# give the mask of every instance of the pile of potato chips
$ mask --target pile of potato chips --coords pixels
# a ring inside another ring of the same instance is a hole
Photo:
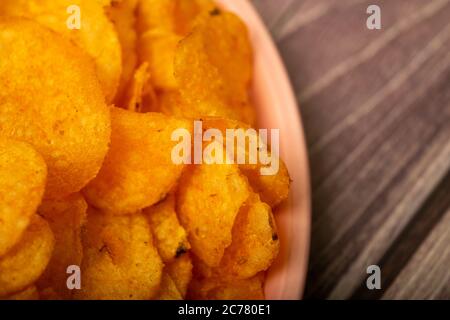
[[[252,74],[252,51],[246,27],[237,16],[218,7],[211,0],[1,0],[0,5],[0,183],[0,299],[263,299],[265,272],[277,256],[280,244],[272,211],[288,197],[290,180],[286,167],[281,161],[278,175],[260,176],[261,164],[246,165],[228,164],[175,164],[170,157],[176,143],[170,138],[174,131],[181,128],[193,133],[193,120],[202,119],[205,128],[249,128],[255,125],[255,112],[249,96]],[[80,18],[79,28],[71,28],[69,22]]]

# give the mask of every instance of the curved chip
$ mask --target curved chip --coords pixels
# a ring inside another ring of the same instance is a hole
[[[0,82],[2,86],[0,93],[0,135],[30,143],[44,158],[48,167],[48,177],[45,198],[61,198],[79,190],[96,175],[102,163],[108,147],[110,132],[110,120],[109,109],[106,105],[91,60],[78,48],[62,37],[32,21],[13,18],[0,18]]]
[[[204,164],[190,167],[188,172],[181,178],[177,196],[177,210],[181,222],[187,231],[193,252],[209,266],[213,267],[218,266],[225,250],[232,243],[232,228],[237,214],[241,206],[247,199],[250,193],[247,179],[241,175],[236,165],[216,164],[209,165]]]
[[[28,144],[7,139],[0,138],[0,257],[3,255],[16,244],[29,224],[31,218],[42,199],[45,187],[47,172],[47,167],[42,157]]]
[[[180,224],[175,209],[175,198],[173,195],[169,195],[164,201],[144,210],[143,212],[148,218],[159,254],[164,262],[169,262],[174,259],[180,257],[187,252],[190,247],[190,245],[187,239],[187,233]]]
[[[55,237],[55,247],[50,261],[45,271],[37,282],[39,289],[49,287],[53,288],[56,294],[67,299],[71,297],[73,291],[68,290],[66,282],[68,277],[67,268],[72,265],[80,266],[82,261],[83,251],[81,241],[81,231],[86,219],[87,205],[83,197],[79,194],[74,194],[64,199],[51,201],[44,201],[38,209],[38,213],[46,219],[50,226]]]
[[[111,299],[115,300],[130,299],[146,300],[154,297],[158,294],[162,274],[163,264],[154,245],[149,225],[145,217],[141,214],[126,216],[104,214],[91,209],[88,212],[88,220],[86,226],[86,231],[83,237],[84,256],[81,269],[82,277],[82,289],[76,291],[74,296],[76,299],[97,300]]]
[[[115,95],[121,74],[121,50],[119,41],[113,25],[106,16],[103,6],[99,1],[85,0],[2,0],[0,3],[0,14],[22,17],[32,19],[49,28],[63,35],[85,50],[95,62],[98,77],[102,86],[104,94],[108,102],[112,102]],[[36,50],[35,52],[43,53],[40,51]]]
[[[219,118],[211,118],[205,117],[203,120],[203,127],[206,129],[219,129],[222,133],[223,137],[227,137],[225,142],[241,148],[245,145],[245,150],[240,150],[245,153],[246,164],[239,164],[240,170],[248,179],[252,189],[260,195],[262,201],[274,208],[287,199],[289,195],[290,185],[290,177],[286,166],[280,157],[272,160],[278,162],[278,170],[275,174],[269,175],[262,175],[260,170],[266,166],[261,163],[259,156],[256,164],[249,164],[249,153],[253,151],[256,155],[263,148],[268,151],[268,155],[272,157],[270,150],[265,142],[257,136],[255,136],[257,149],[252,151],[250,148],[251,144],[249,139],[245,140],[244,144],[238,145],[238,139],[234,136],[227,136],[227,130],[234,130],[238,129],[247,130],[251,127],[244,123],[234,120]],[[236,162],[236,157],[237,151],[233,160]]]
[[[121,45],[122,59],[122,72],[115,100],[115,104],[119,106],[124,105],[124,101],[127,89],[131,84],[135,70],[137,66],[137,33],[135,27],[137,22],[135,12],[137,8],[138,0],[123,0],[114,2],[105,8],[108,16],[114,25],[116,31]]]
[[[177,88],[177,83],[174,76],[174,61],[176,48],[182,37],[174,33],[165,31],[160,29],[153,29],[146,32],[140,36],[138,45],[139,59],[140,63],[149,62],[150,71],[152,78],[152,82],[157,89],[162,90],[171,90]]]
[[[38,215],[34,215],[32,220],[29,226],[24,233],[20,241],[5,255],[0,258],[0,296],[5,296],[12,293],[19,292],[35,282],[44,271],[51,257],[54,245],[54,237],[48,223]]]
[[[121,107],[130,111],[139,112],[149,112],[155,108],[157,104],[157,97],[153,86],[151,82],[151,78],[149,70],[149,64],[146,62],[139,66],[136,70],[132,79],[123,97]]]
[[[160,289],[160,291],[158,295],[155,299],[156,300],[183,300],[183,298],[178,290],[177,286],[173,280],[170,275],[169,275],[165,272],[163,272]]]
[[[175,284],[182,297],[185,298],[187,293],[188,287],[191,281],[193,274],[193,266],[191,256],[189,253],[183,255],[178,257],[169,263],[165,267],[165,271],[171,278]]]
[[[152,205],[163,199],[174,186],[181,174],[184,167],[184,164],[174,164],[171,154],[173,147],[178,144],[170,139],[174,130],[185,129],[192,133],[192,124],[188,121],[169,117],[156,113],[149,113],[141,114],[117,108],[112,108],[112,125],[111,146],[102,168],[97,176],[84,190],[84,194],[88,202],[97,208],[117,214],[132,213]]]
[[[225,251],[219,267],[211,269],[208,268],[205,276],[209,277],[213,276],[232,279],[246,279],[254,276],[261,271],[266,271],[270,266],[278,254],[280,244],[275,223],[270,206],[262,202],[257,194],[252,194],[240,211],[237,217],[232,231],[233,237],[232,244]],[[202,271],[202,266],[198,270]]]
[[[255,124],[255,112],[249,101],[249,96],[248,92],[253,71],[252,60],[252,51],[246,27],[236,15],[226,12],[214,11],[205,19],[200,19],[190,34],[180,42],[175,52],[174,74],[183,102],[181,111],[187,118],[197,118],[207,116],[221,117],[239,120],[249,124]]]
[[[185,35],[192,30],[192,27],[197,17],[204,12],[211,11],[216,8],[214,1],[210,0],[147,0],[143,1],[139,1],[138,10],[138,30],[142,33],[149,30],[156,29],[161,29],[167,31],[176,33],[180,35]]]

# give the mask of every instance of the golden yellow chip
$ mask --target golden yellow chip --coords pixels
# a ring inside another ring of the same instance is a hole
[[[130,299],[150,299],[158,295],[163,267],[163,264],[154,245],[149,225],[144,215],[139,214],[125,216],[106,214],[89,209],[86,230],[83,239],[84,256],[81,269],[81,290],[76,291],[74,297],[78,299],[96,300],[94,299],[111,299],[115,300]]]
[[[105,8],[108,16],[113,23],[121,45],[122,59],[122,72],[119,85],[116,96],[115,103],[118,106],[123,106],[126,94],[126,90],[131,84],[135,70],[137,66],[137,33],[135,29],[135,26],[137,22],[135,12],[137,8],[138,0],[123,0],[112,2],[112,5]]]
[[[36,286],[32,285],[24,290],[9,296],[4,299],[8,300],[39,300],[39,294],[37,290]]]
[[[261,273],[252,278],[240,280],[235,280],[228,282],[219,278],[215,278],[193,279],[190,286],[188,296],[189,299],[200,300],[264,300],[264,292],[263,288],[264,282],[264,273]]]
[[[47,170],[46,164],[40,155],[28,144],[7,139],[0,138],[0,257],[16,244],[29,224],[30,219],[35,212],[43,197],[46,182]]]
[[[241,209],[236,219],[233,229],[233,242],[226,250],[217,272],[219,276],[227,276],[233,278],[247,279],[254,276],[258,273],[268,269],[278,254],[279,248],[279,241],[275,223],[270,206],[260,201],[259,196],[253,193],[245,204]]]
[[[173,16],[176,4],[176,0],[146,0],[138,2],[138,31],[143,34],[145,31],[157,28],[162,30],[173,31],[174,29],[174,16]]]
[[[180,220],[188,233],[193,252],[209,266],[213,267],[218,266],[225,250],[232,242],[232,228],[239,209],[249,196],[249,187],[246,178],[241,175],[237,166],[233,165],[218,164],[210,165],[203,164],[191,167],[189,171],[184,174],[181,180],[178,192],[177,207]]]
[[[102,163],[108,147],[110,132],[110,120],[109,109],[106,105],[91,60],[67,40],[31,21],[11,18],[0,18],[0,81],[3,85],[0,91],[0,134],[15,139],[28,142],[42,155],[48,165],[48,177],[45,198],[61,198],[79,190],[96,175]]]
[[[139,112],[149,112],[154,109],[157,104],[157,99],[155,91],[151,82],[151,78],[149,70],[149,64],[145,61],[135,72],[133,78],[125,93],[124,99],[123,99],[121,107],[130,111]]]
[[[254,110],[250,104],[248,91],[252,75],[252,52],[246,27],[238,17],[233,14],[217,10],[210,13],[206,19],[200,19],[198,23],[187,37],[181,41],[176,50],[175,56],[174,73],[183,103],[182,113],[189,118],[197,118],[207,116],[221,117],[239,120],[253,125],[255,121]]]
[[[176,33],[180,35],[186,35],[191,30],[196,18],[203,12],[213,10],[216,6],[213,0],[145,0],[139,2],[138,11],[138,30],[142,33],[154,29],[161,29],[167,31]]]
[[[74,42],[88,53],[95,62],[97,73],[105,95],[108,102],[112,101],[115,95],[121,74],[121,52],[119,40],[112,24],[107,17],[102,6],[98,1],[86,0],[2,0],[0,3],[0,14],[22,17],[32,19],[49,28],[63,35]]]
[[[52,287],[57,295],[66,298],[70,298],[73,291],[68,290],[66,282],[68,277],[67,268],[73,265],[80,266],[83,255],[83,251],[81,241],[81,231],[86,219],[87,205],[83,197],[79,194],[74,194],[62,200],[48,201],[44,201],[38,209],[38,213],[46,219],[50,226],[55,237],[55,247],[50,261],[45,271],[38,281],[38,287],[43,288]]]
[[[191,256],[189,253],[181,255],[165,266],[165,271],[171,278],[174,282],[180,293],[183,298],[187,297],[186,296],[189,284],[192,278],[193,266]]]
[[[153,113],[140,114],[113,107],[112,112],[112,125],[111,146],[102,168],[97,176],[84,190],[87,201],[94,206],[116,214],[127,213],[132,213],[152,205],[163,199],[174,186],[181,174],[184,165],[173,164],[171,153],[173,148],[177,143],[171,140],[171,135],[175,130],[184,128],[190,132],[192,125],[189,121],[167,117],[161,114]]]
[[[169,195],[164,201],[144,210],[144,214],[148,217],[158,251],[162,259],[165,263],[170,261],[185,254],[190,247],[190,245],[187,239],[187,233],[180,224],[175,209],[175,198],[173,195]]]
[[[48,223],[38,215],[34,215],[32,220],[18,243],[5,255],[0,258],[0,297],[8,295],[23,290],[35,282],[44,271],[51,257],[54,245],[54,237]]]
[[[155,299],[156,300],[183,300],[183,298],[178,290],[178,289],[175,283],[171,277],[165,272],[163,272],[160,289],[160,291],[158,295]]]
[[[269,175],[262,175],[261,168],[267,167],[259,161],[255,164],[249,164],[249,152],[253,152],[257,154],[261,148],[266,148],[270,156],[270,149],[260,138],[256,136],[257,149],[252,151],[250,149],[250,142],[247,138],[244,145],[245,145],[246,163],[238,166],[242,172],[248,179],[253,190],[259,194],[263,202],[268,203],[273,209],[288,198],[290,187],[290,177],[286,166],[280,158],[274,159],[279,165],[278,170],[275,174]],[[247,130],[251,127],[243,123],[238,121],[227,119],[205,117],[203,120],[203,127],[206,129],[217,129],[221,131],[224,137],[227,137],[226,130],[231,128],[232,130],[239,129]],[[233,136],[232,141],[225,141],[237,147],[237,139]],[[236,152],[234,160],[236,161]]]
[[[150,72],[152,77],[152,81],[156,89],[163,90],[169,90],[177,88],[177,83],[174,77],[174,65],[175,51],[178,44],[182,37],[174,33],[159,29],[153,29],[146,32],[140,36],[138,46],[140,63],[148,62],[150,67]]]

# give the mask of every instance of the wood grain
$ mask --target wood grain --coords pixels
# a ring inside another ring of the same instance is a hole
[[[448,210],[450,206],[450,185],[447,181],[450,170],[450,0],[380,0],[376,1],[356,0],[253,0],[270,30],[285,62],[296,92],[304,122],[310,156],[313,196],[313,217],[311,253],[306,298],[358,299],[391,298],[431,298],[450,299],[450,269],[448,258]],[[373,263],[382,266],[383,290],[370,291],[365,288],[366,268]],[[382,12],[382,29],[374,31],[366,29],[366,9],[371,4],[380,5]],[[427,274],[425,270],[432,268],[435,272]]]

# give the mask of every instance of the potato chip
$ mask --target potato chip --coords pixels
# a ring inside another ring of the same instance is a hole
[[[87,205],[83,197],[79,194],[74,194],[62,200],[44,201],[38,209],[38,213],[46,219],[50,226],[55,237],[55,247],[50,261],[45,271],[38,281],[38,288],[52,287],[57,295],[67,299],[71,297],[73,291],[68,290],[66,282],[68,277],[67,268],[72,265],[80,266],[83,255],[83,251],[81,241],[81,229],[85,223],[86,217]]]
[[[36,286],[32,285],[24,290],[6,297],[5,299],[8,300],[39,300],[39,294],[37,290]]]
[[[95,72],[94,67],[89,58],[67,40],[34,22],[15,18],[0,18],[0,81],[3,85],[0,91],[0,135],[30,143],[44,158],[48,167],[47,188],[45,194],[45,198],[61,198],[79,190],[96,175],[102,163],[108,147],[110,132],[110,120],[109,109],[104,103],[104,99]]]
[[[156,300],[183,300],[183,298],[178,290],[178,289],[175,283],[171,277],[165,272],[163,272],[161,283],[160,291],[158,295],[155,299]]]
[[[191,256],[189,253],[181,255],[165,266],[165,271],[171,278],[175,284],[179,292],[184,299],[186,296],[188,287],[192,277],[193,268]]]
[[[240,164],[239,167],[242,172],[248,179],[253,190],[261,196],[262,201],[268,203],[273,209],[289,197],[290,184],[290,179],[288,171],[282,159],[277,159],[279,165],[278,172],[273,175],[261,175],[261,168],[265,167],[262,163],[252,164],[248,162],[249,147],[250,145],[248,139],[245,143],[246,160],[246,164]],[[229,129],[250,129],[250,126],[238,121],[228,119],[214,118],[203,118],[203,127],[206,129],[217,129],[221,131],[224,137],[226,137],[226,130]],[[234,143],[234,146],[237,146],[237,142],[235,138],[234,141],[227,141],[227,143]],[[265,144],[258,137],[258,144]]]
[[[253,125],[255,121],[254,110],[250,104],[248,91],[252,75],[252,53],[246,27],[238,17],[233,14],[216,10],[200,21],[189,35],[181,41],[176,50],[174,68],[174,73],[183,103],[182,113],[189,118],[195,118],[207,116],[221,117],[239,120]]]
[[[172,149],[177,143],[171,140],[172,131],[183,128],[192,132],[192,124],[185,120],[177,119],[154,113],[140,114],[116,108],[112,108],[112,125],[111,146],[102,168],[97,176],[84,190],[87,201],[95,207],[118,214],[127,213],[133,213],[139,210],[150,206],[162,200],[174,186],[181,174],[185,165],[175,165],[171,158]]]
[[[162,30],[163,29],[153,29],[146,32],[140,36],[138,46],[140,63],[148,62],[150,66],[150,72],[152,76],[152,81],[156,89],[163,90],[169,90],[177,88],[177,83],[174,77],[174,63],[175,51],[178,44],[182,37],[174,33]]]
[[[54,245],[54,237],[48,223],[38,215],[34,215],[29,226],[25,231],[19,242],[5,255],[0,258],[0,296],[5,296],[23,290],[35,282],[44,271],[51,257]]]
[[[112,2],[111,5],[106,7],[106,11],[109,18],[112,22],[116,31],[121,45],[122,59],[122,72],[115,100],[115,104],[118,106],[123,106],[127,88],[131,85],[134,73],[137,66],[137,34],[135,28],[137,22],[135,12],[137,8],[138,0],[122,0]]]
[[[261,165],[244,165],[240,166],[241,171],[248,179],[254,191],[260,194],[262,200],[273,208],[275,208],[289,197],[290,179],[288,171],[284,163],[280,158],[279,167],[279,172],[275,175],[261,175],[260,171]]]
[[[232,243],[225,251],[219,267],[212,270],[207,276],[215,276],[223,278],[240,279],[244,279],[252,277],[258,273],[268,269],[277,255],[279,250],[279,243],[278,236],[274,220],[270,206],[260,201],[258,194],[252,194],[240,211],[233,227],[233,238]]]
[[[16,244],[29,224],[31,218],[42,199],[44,192],[46,180],[47,170],[46,164],[40,155],[28,144],[7,139],[0,138],[0,247],[0,257],[3,255]]]
[[[139,112],[149,112],[154,109],[157,104],[157,99],[155,91],[150,81],[149,63],[144,62],[135,72],[133,78],[128,88],[124,98],[122,107],[130,111]]]
[[[173,16],[176,4],[176,0],[146,0],[138,2],[138,31],[141,33],[156,28],[169,31],[174,31],[174,16]]]
[[[161,29],[167,31],[176,33],[180,35],[185,35],[191,31],[195,19],[203,12],[213,10],[216,6],[214,2],[210,0],[145,0],[139,2],[138,11],[138,28],[141,33],[154,29]]]
[[[121,52],[119,40],[112,24],[106,16],[102,6],[98,1],[84,0],[2,0],[0,3],[0,14],[23,17],[32,19],[49,28],[63,35],[85,50],[95,62],[98,77],[102,86],[104,94],[108,102],[111,102],[115,96],[121,73]],[[77,12],[69,10],[74,6],[78,6],[80,17],[77,16]],[[76,22],[80,22],[79,27]]]
[[[232,228],[239,209],[249,195],[249,187],[246,178],[241,175],[237,166],[233,165],[219,164],[208,165],[205,164],[191,167],[189,171],[182,177],[178,191],[177,210],[181,222],[188,233],[193,252],[208,265],[214,267],[219,264],[225,250],[231,243],[232,237]]]
[[[217,6],[214,1],[210,0],[175,0],[176,4],[174,10],[174,21],[175,29],[176,33],[184,36],[191,32],[196,22],[196,20],[201,14],[212,12],[216,12]]]
[[[190,245],[187,239],[187,233],[180,224],[175,209],[175,198],[173,195],[169,195],[164,201],[144,210],[144,213],[148,218],[154,237],[156,246],[161,257],[165,263],[170,261],[186,253],[190,246]]]
[[[126,216],[107,214],[98,212],[89,208],[85,234],[83,236],[84,257],[82,264],[82,289],[76,291],[74,297],[78,299],[111,299],[115,300],[130,299],[150,299],[158,294],[161,279],[163,264],[154,245],[149,225],[144,215],[138,213],[134,215]]]
[[[188,296],[189,299],[200,300],[264,300],[264,294],[263,288],[264,282],[264,273],[261,273],[252,278],[240,280],[228,281],[224,281],[219,278],[215,278],[193,279],[190,286]]]
[[[183,111],[186,107],[183,103],[180,93],[176,90],[172,90],[170,91],[163,91],[158,94],[157,101],[157,111],[165,114],[170,116],[179,117],[184,117]]]

